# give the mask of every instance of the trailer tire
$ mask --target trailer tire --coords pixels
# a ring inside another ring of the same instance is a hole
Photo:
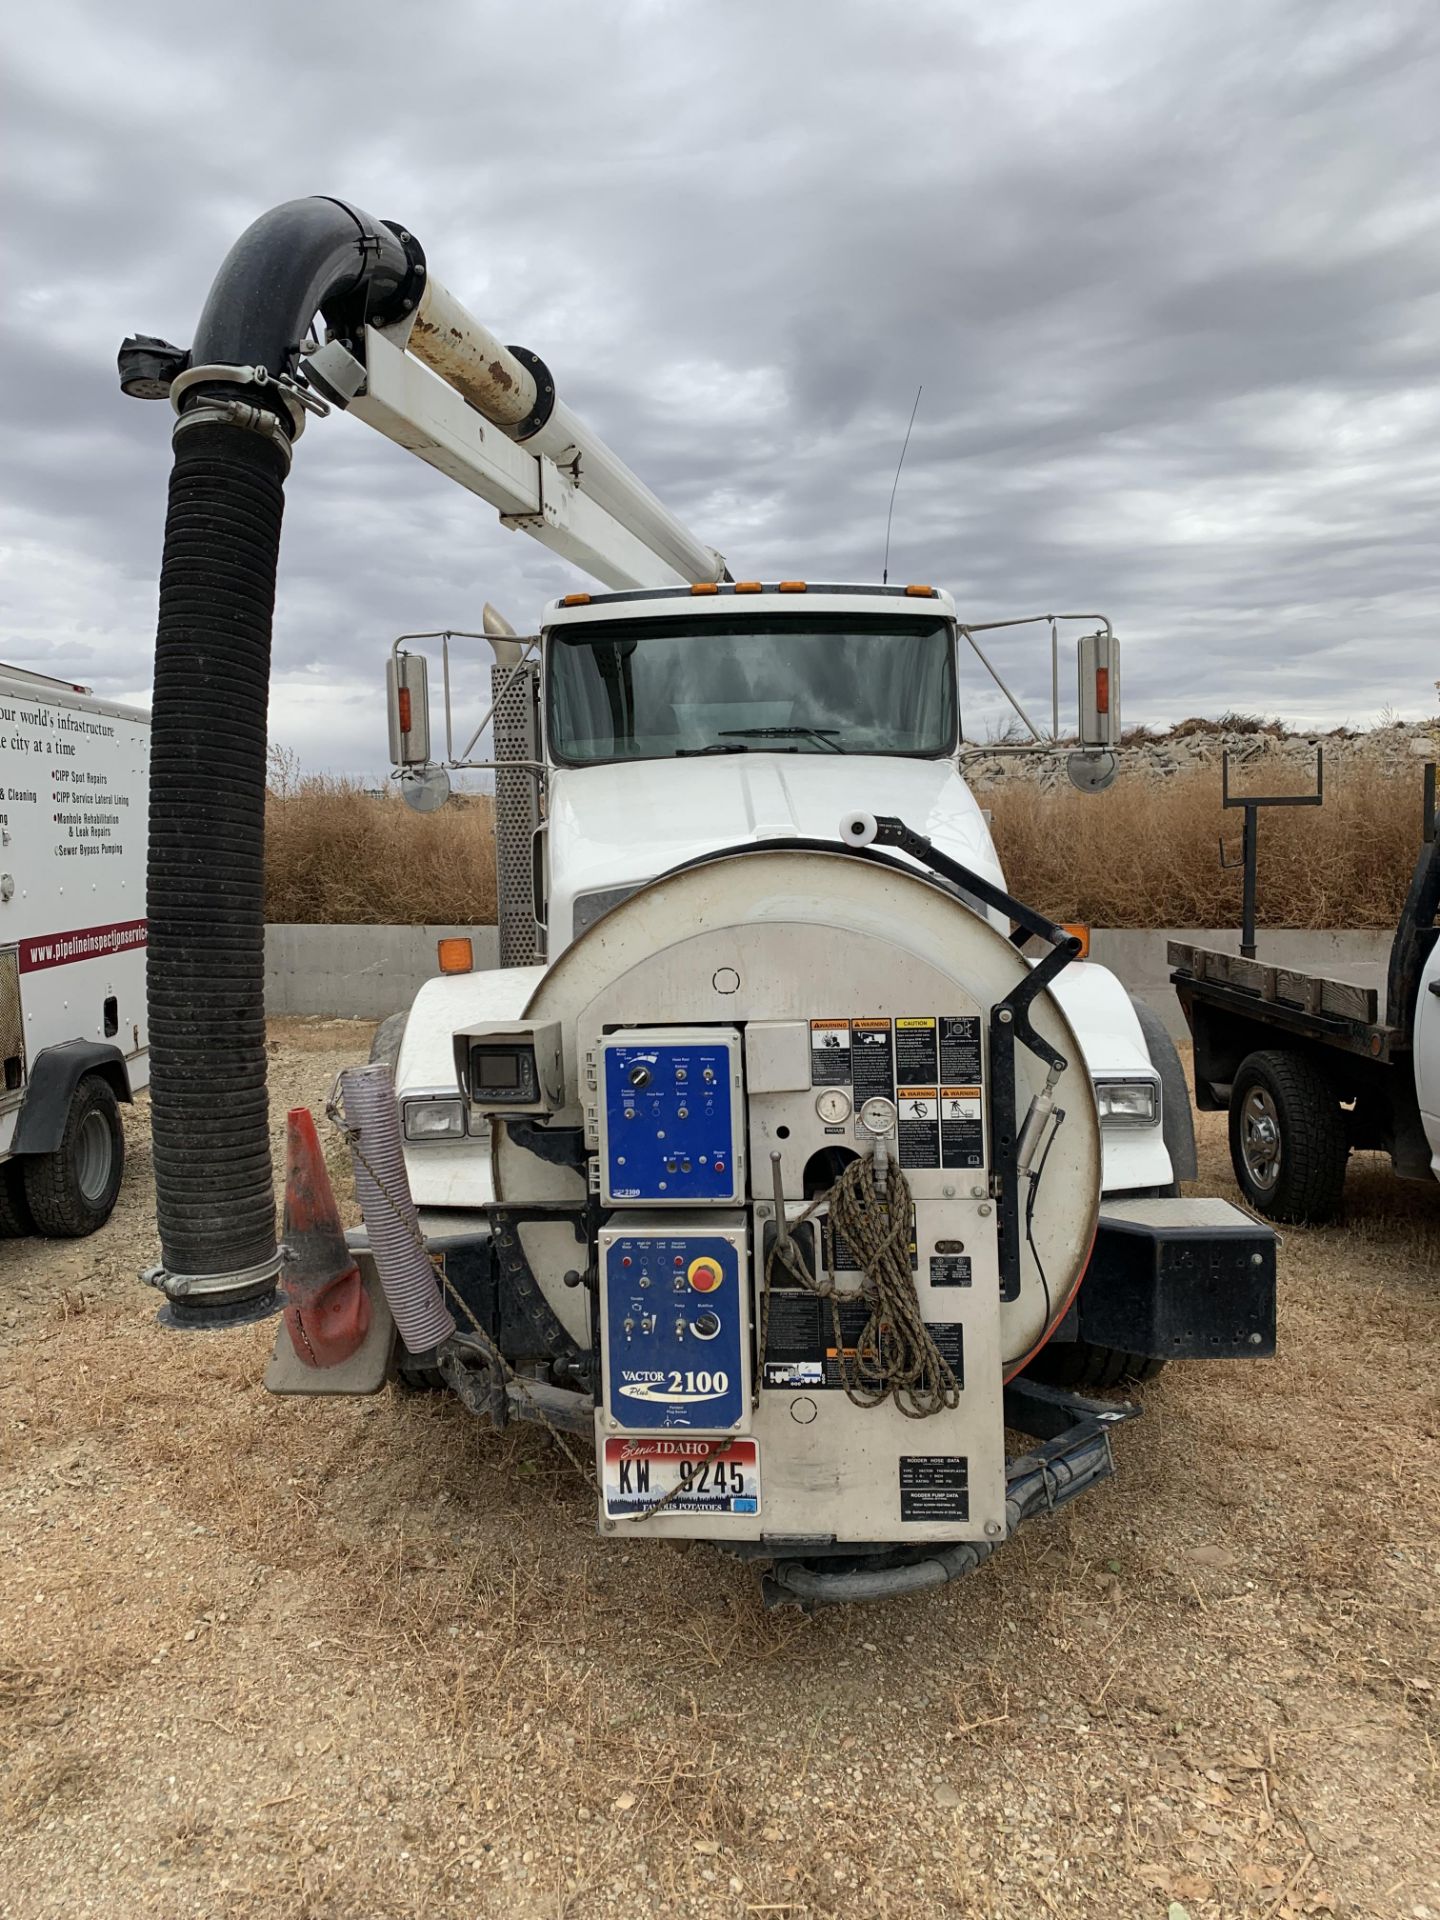
[[[1235,1178],[1250,1205],[1271,1219],[1302,1224],[1322,1224],[1333,1219],[1341,1207],[1349,1150],[1346,1124],[1335,1085],[1319,1065],[1302,1052],[1281,1049],[1257,1051],[1243,1060],[1234,1078],[1229,1105],[1229,1142]],[[1265,1151],[1273,1146],[1273,1159]]]
[[[31,1235],[35,1230],[33,1218],[25,1199],[22,1161],[14,1158],[0,1166],[0,1238],[16,1238]]]
[[[38,1232],[52,1238],[80,1238],[103,1226],[112,1212],[123,1179],[125,1150],[119,1103],[111,1086],[100,1074],[90,1073],[81,1077],[71,1098],[60,1146],[54,1151],[24,1158],[24,1195]]]

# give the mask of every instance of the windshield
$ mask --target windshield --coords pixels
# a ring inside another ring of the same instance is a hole
[[[548,644],[548,718],[550,751],[561,764],[749,751],[942,756],[954,751],[956,724],[953,636],[947,620],[849,615],[768,618],[763,625],[719,616],[586,624],[551,632]]]

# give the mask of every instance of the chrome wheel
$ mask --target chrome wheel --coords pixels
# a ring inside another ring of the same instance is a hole
[[[1241,1149],[1246,1169],[1257,1188],[1267,1189],[1275,1187],[1279,1177],[1282,1155],[1282,1144],[1278,1113],[1272,1095],[1262,1087],[1256,1086],[1246,1096],[1241,1118]]]
[[[110,1184],[114,1162],[114,1144],[106,1115],[99,1111],[92,1111],[85,1116],[75,1140],[75,1163],[77,1184],[84,1198],[93,1204],[103,1200]]]

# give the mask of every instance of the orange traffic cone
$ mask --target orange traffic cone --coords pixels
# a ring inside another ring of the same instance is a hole
[[[296,1354],[303,1364],[322,1369],[349,1359],[362,1344],[370,1325],[371,1305],[357,1265],[346,1245],[336,1202],[322,1155],[314,1119],[308,1107],[289,1110],[287,1124],[287,1161],[280,1285],[285,1302],[284,1318]]]

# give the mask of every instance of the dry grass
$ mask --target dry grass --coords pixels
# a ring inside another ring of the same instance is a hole
[[[1012,890],[1055,917],[1120,928],[1229,926],[1239,921],[1240,876],[1219,868],[1217,846],[1221,834],[1238,859],[1241,815],[1220,808],[1218,773],[1208,770],[1162,782],[1124,774],[1104,796],[1082,796],[1066,786],[1047,793],[1020,779],[982,791]],[[267,918],[273,922],[488,925],[496,918],[492,800],[486,795],[456,797],[434,815],[416,815],[393,796],[373,797],[351,782],[313,776],[277,780],[267,806]],[[1260,924],[1271,927],[1348,928],[1391,925],[1399,912],[1418,846],[1418,781],[1343,762],[1330,774],[1323,809],[1270,811],[1261,819]]]
[[[433,815],[415,814],[393,792],[374,797],[352,782],[320,775],[272,784],[266,808],[266,918],[275,923],[327,923],[480,925],[493,923],[497,914],[492,801],[488,795],[455,796]]]
[[[598,1539],[589,1491],[536,1431],[485,1432],[449,1398],[387,1394],[369,1402],[275,1401],[257,1387],[272,1328],[188,1340],[160,1333],[132,1272],[151,1251],[145,1160],[138,1153],[116,1223],[92,1244],[0,1248],[8,1323],[0,1335],[0,1914],[323,1920],[581,1920],[659,1915],[790,1920],[1161,1920],[1174,1901],[1194,1920],[1404,1919],[1439,1906],[1433,1838],[1440,1774],[1434,1741],[1440,1193],[1401,1185],[1368,1162],[1353,1174],[1346,1226],[1285,1236],[1279,1359],[1173,1368],[1146,1396],[1146,1418],[1118,1436],[1119,1477],[1020,1537],[974,1579],[909,1603],[806,1617],[762,1612],[751,1570],[710,1550]],[[319,1098],[340,1061],[364,1056],[368,1027],[290,1022],[275,1029],[274,1106]],[[1202,1190],[1232,1193],[1218,1116],[1201,1116]]]
[[[1221,810],[1219,773],[1209,769],[1159,782],[1123,773],[1107,793],[1087,797],[1067,787],[1047,793],[1018,780],[984,791],[981,802],[992,811],[994,836],[1013,892],[1056,918],[1115,928],[1224,927],[1239,922],[1241,875],[1219,867],[1218,842],[1224,836],[1228,858],[1239,860],[1242,813]],[[1419,780],[1342,762],[1328,777],[1323,808],[1266,810],[1259,818],[1258,920],[1262,926],[1305,929],[1378,927],[1394,925],[1419,851]],[[1233,791],[1307,791],[1306,784],[1271,772],[1241,773],[1233,781]]]

